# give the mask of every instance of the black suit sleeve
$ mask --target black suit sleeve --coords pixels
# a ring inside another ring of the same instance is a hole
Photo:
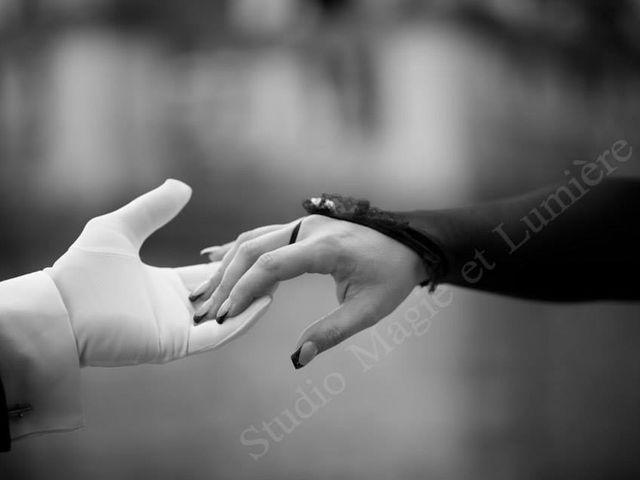
[[[9,451],[11,446],[9,424],[8,406],[7,405],[2,380],[0,377],[0,452]]]

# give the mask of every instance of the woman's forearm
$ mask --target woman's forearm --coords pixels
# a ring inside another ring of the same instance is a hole
[[[375,324],[402,303],[417,284],[444,282],[507,295],[549,300],[640,299],[637,282],[629,282],[626,274],[640,269],[636,248],[639,243],[640,183],[631,181],[602,182],[584,193],[568,190],[567,185],[546,188],[518,197],[472,207],[440,211],[421,211],[396,214],[371,207],[367,201],[327,194],[306,200],[304,205],[310,215],[285,225],[266,226],[241,234],[234,243],[211,252],[221,263],[216,273],[192,293],[192,300],[200,303],[196,310],[197,322],[215,318],[221,324],[245,308],[255,298],[271,291],[280,282],[307,273],[330,274],[335,281],[339,306],[308,327],[301,336],[291,359],[296,369],[306,365],[319,354],[335,346],[352,335]]]
[[[640,243],[640,182],[633,180],[608,180],[589,190],[570,184],[556,185],[540,189],[521,196],[470,207],[437,211],[420,211],[404,214],[413,226],[432,236],[441,244],[447,259],[448,268],[443,282],[491,292],[528,298],[561,301],[601,299],[640,299],[640,288],[636,282],[628,282],[635,272],[640,272],[640,261],[638,250]]]

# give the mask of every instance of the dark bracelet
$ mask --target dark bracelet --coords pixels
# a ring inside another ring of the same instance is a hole
[[[431,238],[423,232],[411,227],[410,223],[399,214],[382,210],[371,206],[368,200],[342,196],[334,194],[322,194],[322,196],[310,198],[303,202],[303,206],[309,214],[316,214],[347,221],[366,226],[386,235],[403,244],[418,254],[424,265],[429,277],[419,284],[428,287],[432,292],[446,273],[446,259],[442,248]]]

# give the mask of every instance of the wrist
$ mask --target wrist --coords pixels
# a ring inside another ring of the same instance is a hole
[[[322,196],[308,199],[302,204],[309,214],[322,215],[341,220],[351,222],[371,228],[397,241],[414,252],[420,260],[422,268],[416,267],[417,272],[424,274],[417,283],[423,286],[430,286],[431,290],[446,277],[448,269],[447,260],[442,248],[438,241],[425,230],[412,226],[409,220],[402,214],[386,211],[371,206],[367,200],[335,195],[323,194]]]
[[[29,405],[30,409],[21,417],[12,418],[10,426],[12,439],[43,432],[76,429],[82,426],[83,420],[80,396],[80,373],[75,338],[64,303],[52,279],[44,272],[37,272],[8,280],[0,283],[0,373],[5,389],[7,405],[10,409],[16,405]]]
[[[431,271],[427,268],[423,259],[415,250],[410,248],[403,245],[407,250],[408,254],[410,257],[410,267],[412,282],[416,285],[428,285],[432,283]]]
[[[436,246],[443,259],[443,265],[437,283],[457,283],[461,266],[464,262],[464,245],[455,239],[467,236],[469,232],[463,233],[462,225],[450,214],[439,211],[412,211],[398,213],[408,224],[411,229],[418,232],[432,244]]]

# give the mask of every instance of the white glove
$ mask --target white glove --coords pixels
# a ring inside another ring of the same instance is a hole
[[[164,184],[114,212],[94,218],[88,222],[80,236],[63,256],[50,268],[45,269],[56,285],[67,309],[77,345],[81,366],[116,366],[145,363],[162,363],[219,347],[235,338],[252,326],[264,312],[271,301],[271,297],[261,297],[242,313],[220,325],[215,322],[207,322],[196,326],[193,321],[193,310],[188,293],[212,275],[218,267],[215,263],[179,268],[159,268],[146,265],[139,259],[139,249],[148,236],[171,220],[187,203],[191,194],[190,186],[176,180],[167,180]]]

